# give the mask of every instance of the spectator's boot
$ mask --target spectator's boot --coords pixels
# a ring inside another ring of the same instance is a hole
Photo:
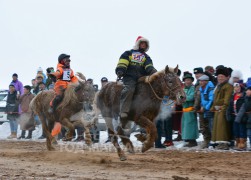
[[[6,138],[8,139],[12,139],[13,137],[13,132],[11,132],[11,134]]]
[[[163,145],[167,147],[172,146],[174,145],[172,141],[164,141]]]
[[[21,136],[16,139],[24,139],[25,137],[25,132],[27,131],[23,130],[22,129]]]
[[[247,146],[246,143],[246,138],[240,138],[240,143],[238,145],[238,149],[241,151],[245,151]]]
[[[178,136],[172,141],[181,141],[182,139],[181,134],[178,133]]]
[[[215,149],[220,150],[229,150],[229,145],[226,143],[219,143],[215,148]]]
[[[183,147],[194,147],[198,145],[196,140],[190,140],[189,139],[188,144],[187,144]]]
[[[200,149],[204,149],[209,147],[210,140],[208,139],[204,139],[204,140],[200,146]]]
[[[28,132],[28,136],[24,139],[32,139],[32,134],[33,130],[29,130]]]
[[[12,138],[17,138],[17,133],[15,132],[13,132],[13,134]]]
[[[241,138],[236,138],[235,143],[235,145],[234,150],[238,150],[239,149],[240,139]]]

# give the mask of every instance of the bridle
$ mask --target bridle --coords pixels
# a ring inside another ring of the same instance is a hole
[[[169,96],[172,94],[176,95],[175,94],[174,92],[177,88],[181,88],[181,86],[179,85],[174,86],[176,87],[170,88],[169,87],[165,81],[165,85],[169,92],[169,95],[167,100],[169,100]],[[148,77],[148,81],[147,81],[151,89],[155,96],[158,100],[162,101],[166,98],[160,98],[155,91],[152,86],[149,80],[150,80],[151,75],[149,76]],[[167,104],[169,105],[173,103],[172,101],[171,103]]]

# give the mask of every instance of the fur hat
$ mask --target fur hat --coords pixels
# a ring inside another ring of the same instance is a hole
[[[141,36],[137,36],[139,37],[137,38],[135,44],[133,48],[135,50],[139,50],[139,46],[141,42],[146,42],[147,46],[146,50],[145,51],[146,53],[149,49],[149,40]]]
[[[220,73],[221,74],[225,76],[228,77],[229,75],[228,69],[225,67],[224,68],[220,68],[216,70],[216,75],[217,77]]]
[[[241,71],[239,70],[233,70],[231,74],[231,78],[229,79],[229,83],[233,85],[233,78],[239,78],[241,81],[243,78],[243,76]]]

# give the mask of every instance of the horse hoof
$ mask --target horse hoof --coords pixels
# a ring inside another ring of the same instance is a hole
[[[142,142],[146,141],[147,137],[146,139],[146,135],[142,134],[135,134],[134,136],[136,137],[138,141]]]
[[[126,156],[120,156],[120,160],[123,161],[127,160]]]
[[[152,146],[148,145],[143,145],[142,148],[141,152],[143,153],[150,149]]]
[[[135,154],[135,151],[133,150],[128,150],[128,153],[133,154]]]
[[[62,138],[62,141],[71,141],[73,139],[71,138],[64,138],[66,137]]]

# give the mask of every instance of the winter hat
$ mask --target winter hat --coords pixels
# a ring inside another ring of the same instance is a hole
[[[216,71],[218,69],[221,69],[225,67],[224,65],[219,65],[216,67]]]
[[[203,75],[199,78],[198,79],[198,80],[205,81],[209,81],[209,77],[207,75]]]
[[[209,65],[205,67],[205,71],[207,71],[211,73],[214,73],[215,70],[214,70],[213,66],[209,66]]]
[[[186,78],[187,80],[189,77],[192,81],[193,83],[194,79],[192,75],[192,73],[186,71],[186,73],[185,71],[182,79],[184,82]]]
[[[251,89],[251,77],[249,77],[246,83],[246,87],[249,88],[250,87]]]
[[[239,70],[233,70],[231,74],[231,78],[229,79],[229,83],[233,85],[233,78],[239,78],[241,81],[243,78],[243,76],[241,71]]]
[[[15,72],[12,76],[18,77],[18,76]]]
[[[101,82],[108,82],[108,79],[106,77],[102,77],[104,78],[101,78]]]
[[[42,77],[40,78],[44,79],[44,76],[43,75],[39,73],[38,75],[37,73],[36,79]]]
[[[198,68],[194,68],[193,73],[196,74],[200,73],[203,74],[203,68],[201,67],[196,67]]]
[[[133,48],[135,50],[139,50],[139,46],[141,42],[146,42],[147,46],[146,50],[145,51],[146,53],[149,49],[149,40],[141,36],[137,36],[139,37],[137,38],[135,44]]]
[[[37,72],[41,72],[40,71],[42,72],[43,70],[40,66],[37,70]]]
[[[8,86],[10,87],[14,87],[16,86],[12,83]]]
[[[220,68],[216,70],[216,75],[217,77],[220,73],[221,74],[227,77],[229,76],[228,68],[224,67],[225,68]]]

